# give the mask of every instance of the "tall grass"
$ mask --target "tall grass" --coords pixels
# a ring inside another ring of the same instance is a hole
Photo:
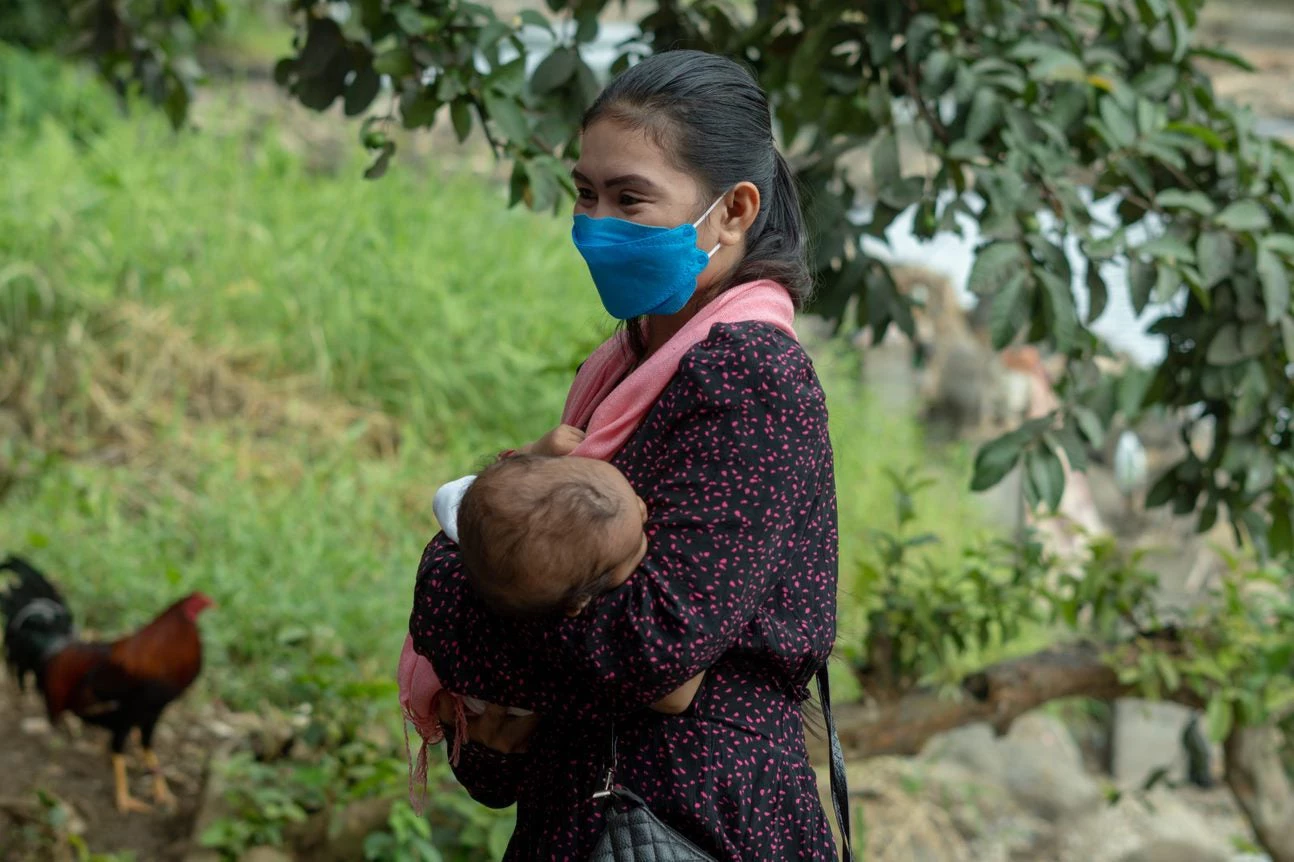
[[[274,129],[234,124],[229,132],[172,134],[160,118],[137,113],[128,120],[113,118],[84,143],[56,120],[0,124],[0,261],[12,277],[0,280],[0,299],[38,285],[71,309],[92,309],[126,301],[164,308],[203,345],[250,353],[249,367],[260,377],[304,376],[331,397],[381,409],[404,423],[406,442],[396,458],[367,455],[338,439],[334,455],[318,460],[284,440],[258,440],[233,420],[163,430],[153,444],[174,456],[148,468],[53,457],[0,503],[0,549],[32,552],[62,581],[89,625],[116,630],[142,621],[168,597],[193,586],[211,591],[224,608],[210,619],[210,690],[240,706],[292,701],[297,671],[325,659],[359,679],[389,679],[406,620],[419,550],[435,529],[428,504],[436,483],[473,467],[482,454],[531,439],[556,422],[573,366],[610,328],[568,235],[565,220],[504,208],[504,190],[467,176],[439,178],[399,167],[380,182],[363,181],[358,154],[331,172],[310,171],[308,158]],[[892,495],[883,468],[925,463],[938,475],[922,517],[952,540],[976,527],[962,460],[946,470],[928,451],[911,416],[873,409],[857,383],[856,356],[834,347],[819,351],[818,365],[829,395],[840,498],[843,605],[850,603],[856,561],[869,551],[868,529],[892,526]]]

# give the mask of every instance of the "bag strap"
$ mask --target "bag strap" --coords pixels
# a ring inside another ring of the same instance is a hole
[[[816,673],[820,704],[829,739],[830,755],[830,780],[834,812],[841,835],[841,862],[853,862],[849,798],[845,762],[831,708],[829,677],[826,662]]]

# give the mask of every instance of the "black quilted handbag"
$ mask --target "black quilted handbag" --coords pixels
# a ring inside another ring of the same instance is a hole
[[[591,862],[717,862],[714,858],[656,817],[639,796],[615,784],[615,734],[613,725],[611,735],[610,762],[603,789],[594,794],[594,798],[609,801],[604,831],[589,858]],[[833,804],[842,839],[841,862],[853,862],[848,805],[848,795],[843,755],[831,711],[827,670],[825,664],[817,674],[820,701],[829,738],[831,761],[830,772]]]

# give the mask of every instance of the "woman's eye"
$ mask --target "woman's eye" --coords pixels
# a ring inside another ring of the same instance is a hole
[[[620,205],[624,207],[631,207],[642,202],[640,199],[628,194],[622,194],[620,197]]]
[[[595,199],[595,195],[591,189],[583,188],[577,188],[577,197],[582,201],[588,202]]]

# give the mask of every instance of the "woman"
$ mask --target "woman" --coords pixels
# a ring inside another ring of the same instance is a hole
[[[572,619],[520,623],[493,618],[467,588],[457,547],[439,534],[421,560],[410,630],[416,651],[433,662],[447,690],[537,712],[537,717],[508,717],[495,707],[471,721],[454,772],[474,797],[489,806],[519,805],[507,859],[584,859],[603,829],[603,802],[592,798],[606,775],[613,719],[617,742],[616,781],[641,796],[656,815],[716,858],[728,860],[834,859],[834,846],[805,747],[801,706],[834,641],[837,546],[836,497],[824,397],[810,360],[795,339],[763,319],[715,324],[684,353],[654,404],[611,458],[647,505],[649,551],[634,575]],[[792,176],[773,142],[767,98],[750,75],[729,59],[679,50],[648,57],[613,81],[584,117],[581,156],[572,173],[578,190],[573,235],[608,311],[625,320],[630,368],[644,367],[717,298],[730,292],[773,289],[792,312],[810,293],[803,222]],[[666,715],[646,707],[704,671],[704,682],[683,714]],[[680,232],[691,238],[679,254],[651,255],[677,240]]]

